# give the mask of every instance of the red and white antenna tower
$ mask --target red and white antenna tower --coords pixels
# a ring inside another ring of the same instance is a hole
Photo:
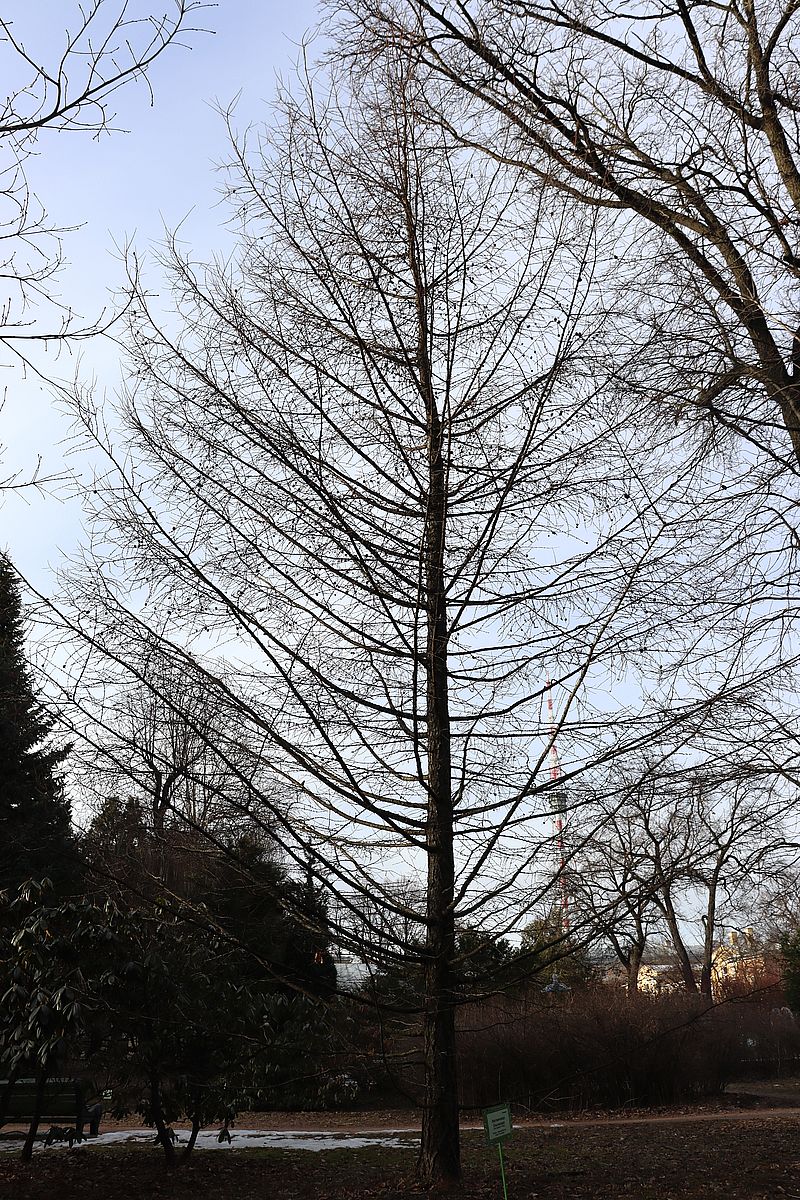
[[[550,734],[549,756],[550,762],[550,777],[553,784],[551,803],[556,835],[556,846],[559,866],[558,881],[562,932],[566,934],[570,928],[569,897],[566,872],[566,856],[564,834],[564,818],[566,811],[566,799],[564,789],[558,784],[562,777],[556,743],[557,727],[554,715],[551,680],[547,678],[547,705]]]

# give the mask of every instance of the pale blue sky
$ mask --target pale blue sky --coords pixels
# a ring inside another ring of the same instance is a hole
[[[199,16],[215,33],[193,35],[191,51],[175,46],[156,63],[151,74],[156,105],[143,85],[128,86],[115,95],[116,124],[130,131],[94,141],[88,135],[45,133],[28,168],[29,181],[55,224],[83,226],[64,239],[68,265],[58,280],[61,298],[88,319],[100,312],[123,275],[114,247],[131,237],[143,250],[186,217],[183,233],[201,258],[225,242],[220,227],[224,214],[217,205],[219,181],[213,167],[226,158],[226,134],[214,103],[227,104],[241,91],[236,122],[241,127],[266,117],[277,74],[290,75],[302,37],[320,20],[314,0],[224,0]],[[20,569],[39,586],[49,587],[50,571],[79,538],[78,507],[49,497],[8,495],[3,504],[1,544],[7,547]],[[6,405],[0,416],[0,440],[6,446],[2,473],[28,468],[41,452],[45,471],[58,469],[67,425],[44,386],[3,363],[0,385],[7,390]],[[119,374],[112,345],[84,347],[85,373],[97,377],[99,387],[112,387]],[[76,8],[74,0],[36,0],[35,9],[61,31]],[[72,369],[67,360],[54,366],[55,373],[70,374]],[[16,0],[10,9],[24,7]]]

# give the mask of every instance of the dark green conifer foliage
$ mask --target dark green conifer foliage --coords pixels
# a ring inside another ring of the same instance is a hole
[[[52,722],[34,692],[25,657],[20,595],[14,568],[6,555],[0,554],[0,889],[13,888],[30,878],[50,878],[56,886],[68,883],[75,870],[75,850],[70,828],[70,815],[58,769],[69,748],[54,748],[49,744]]]

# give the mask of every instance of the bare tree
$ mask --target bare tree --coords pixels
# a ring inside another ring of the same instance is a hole
[[[717,746],[705,747],[705,758],[699,759],[694,745],[691,758],[672,749],[664,757],[646,759],[635,773],[629,765],[625,777],[606,783],[606,795],[595,798],[605,816],[594,821],[599,831],[575,862],[579,880],[573,885],[577,909],[588,914],[628,971],[629,988],[633,991],[648,938],[661,931],[671,946],[685,991],[711,996],[714,958],[723,928],[747,922],[767,881],[780,874],[793,854],[785,825],[796,794],[762,766],[723,759]],[[688,938],[700,930],[700,952],[692,949]]]
[[[635,0],[634,4],[561,3],[556,0],[492,0],[449,7],[425,0],[386,4],[355,0],[347,5],[370,46],[376,38],[402,44],[483,105],[489,119],[480,144],[493,156],[506,153],[538,179],[590,206],[619,214],[617,278],[637,291],[640,326],[649,326],[644,362],[652,380],[659,364],[670,364],[659,386],[682,381],[677,393],[713,420],[783,459],[791,472],[800,458],[800,329],[797,305],[798,250],[795,233],[800,219],[800,166],[797,148],[798,101],[794,82],[799,16],[794,0],[707,0],[675,6],[662,0]],[[789,459],[772,431],[778,423],[788,436]],[[511,136],[511,149],[501,134],[498,150],[496,128]]]
[[[774,782],[742,773],[714,788],[698,785],[690,810],[696,827],[697,844],[690,873],[691,880],[698,889],[702,902],[703,951],[699,984],[701,993],[711,997],[714,956],[720,940],[720,928],[734,923],[739,914],[753,908],[763,880],[779,873],[787,858],[786,818],[794,806],[794,794],[775,795]]]
[[[259,747],[247,746],[226,723],[227,713],[185,664],[171,659],[151,646],[149,655],[143,653],[140,660],[141,678],[128,686],[108,687],[97,720],[90,726],[84,721],[73,731],[80,736],[73,761],[72,780],[91,809],[125,788],[138,800],[146,815],[147,827],[157,840],[164,838],[168,824],[221,835],[231,824],[231,804],[235,804],[239,835],[246,833],[244,822],[259,765]],[[268,784],[261,779],[259,789],[266,792]]]
[[[607,943],[625,971],[627,991],[632,993],[638,992],[640,971],[645,952],[652,937],[660,925],[658,910],[653,897],[654,886],[640,827],[629,807],[615,796],[603,802],[604,811],[598,823],[597,832],[571,864],[569,890],[571,914],[594,935],[595,943]]]
[[[142,649],[157,643],[201,680],[231,729],[262,743],[271,778],[287,782],[288,806],[256,784],[254,802],[287,860],[336,891],[342,938],[355,920],[363,943],[375,908],[375,956],[406,962],[409,946],[384,945],[386,928],[403,928],[425,977],[421,1051],[426,1071],[420,1173],[426,1183],[456,1180],[460,1172],[454,1042],[455,921],[491,940],[519,927],[537,909],[557,870],[547,818],[555,784],[546,765],[551,737],[560,737],[563,789],[597,759],[619,757],[651,735],[653,721],[621,711],[613,730],[586,699],[585,681],[642,643],[646,622],[636,608],[654,548],[676,536],[662,513],[640,508],[624,484],[632,465],[643,480],[661,453],[652,441],[640,463],[620,429],[637,420],[637,398],[626,406],[597,403],[604,383],[588,345],[599,332],[593,306],[594,224],[521,188],[517,169],[480,162],[425,115],[434,81],[392,52],[361,66],[355,88],[334,66],[332,87],[284,97],[274,130],[238,147],[230,194],[243,246],[238,260],[198,268],[174,241],[165,259],[177,302],[176,317],[160,325],[135,259],[131,260],[128,385],[112,438],[89,392],[76,397],[82,428],[106,454],[107,469],[93,487],[93,554],[65,579],[59,636],[76,635],[75,659],[64,663],[61,701],[103,715],[97,683],[113,670],[143,682]],[[541,712],[548,674],[552,676],[559,718],[553,731]],[[423,903],[394,880],[419,877]],[[202,737],[202,723],[186,712],[188,726]]]
[[[6,365],[17,364],[38,373],[32,354],[34,347],[61,347],[97,334],[109,322],[101,316],[85,321],[57,294],[55,280],[63,261],[62,240],[68,230],[54,226],[48,219],[46,203],[31,191],[25,169],[31,155],[46,152],[46,138],[56,133],[66,136],[84,132],[95,136],[115,130],[114,97],[120,87],[142,81],[149,87],[148,72],[163,52],[197,31],[191,22],[206,5],[202,0],[171,0],[164,13],[153,13],[137,0],[93,0],[87,5],[69,5],[73,11],[63,15],[66,28],[54,36],[52,21],[30,6],[13,4],[0,19],[0,53],[5,89],[0,109],[0,338]],[[28,477],[15,470],[0,482],[0,489],[44,485],[38,466]]]

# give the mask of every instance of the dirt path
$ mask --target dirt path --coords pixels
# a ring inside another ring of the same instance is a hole
[[[612,1126],[665,1125],[704,1122],[733,1122],[795,1120],[800,1119],[800,1105],[791,1103],[781,1106],[772,1097],[773,1105],[756,1103],[753,1107],[686,1108],[676,1111],[645,1112],[641,1110],[628,1114],[599,1114],[592,1116],[579,1116],[555,1113],[546,1116],[516,1117],[514,1123],[517,1129],[552,1129],[597,1128]],[[342,1112],[321,1111],[309,1112],[240,1113],[232,1128],[273,1132],[325,1132],[337,1134],[364,1135],[391,1132],[419,1134],[421,1121],[418,1113],[406,1110],[380,1110],[376,1111]],[[125,1120],[104,1119],[101,1124],[101,1133],[141,1128],[141,1118],[132,1117]],[[481,1120],[476,1116],[461,1120],[462,1130],[478,1130],[483,1128]],[[3,1134],[22,1133],[27,1127],[9,1124],[3,1127]],[[175,1129],[189,1128],[184,1122],[175,1122]]]
[[[345,1113],[324,1111],[299,1113],[240,1113],[233,1128],[281,1132],[324,1132],[348,1134],[373,1134],[387,1132],[420,1133],[420,1114],[402,1110]],[[515,1118],[515,1128],[588,1128],[653,1124],[681,1124],[698,1122],[800,1119],[800,1105],[770,1107],[700,1108],[652,1113],[637,1112],[629,1115],[604,1114],[588,1117],[561,1114]],[[141,1121],[134,1119],[128,1121],[102,1121],[102,1131],[140,1127]],[[482,1122],[475,1117],[461,1120],[461,1128],[465,1130],[483,1129]],[[184,1128],[183,1123],[176,1123],[176,1128]]]
[[[664,1113],[652,1115],[608,1116],[593,1118],[578,1118],[524,1119],[514,1123],[522,1128],[559,1128],[596,1127],[616,1125],[668,1124],[722,1121],[775,1120],[800,1118],[800,1107],[755,1107],[711,1110],[697,1110],[678,1113]],[[462,1128],[482,1128],[482,1126],[462,1124]]]

